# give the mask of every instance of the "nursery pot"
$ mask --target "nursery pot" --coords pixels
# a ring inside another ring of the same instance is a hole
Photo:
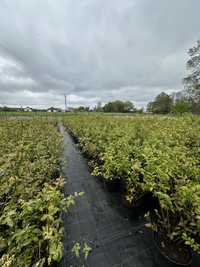
[[[120,179],[119,184],[119,189],[120,193],[125,194],[127,190],[127,185],[125,180],[124,179]]]
[[[120,183],[119,179],[109,180],[104,179],[104,185],[109,192],[118,192],[120,187]]]
[[[178,244],[168,239],[164,233],[162,231],[158,230],[153,232],[153,237],[155,244],[157,248],[161,254],[163,256],[170,262],[179,266],[189,266],[192,262],[192,253],[189,247],[188,247],[182,243],[183,244]]]
[[[147,210],[151,210],[156,207],[155,199],[153,197],[151,193],[147,192],[143,192],[138,195],[133,202],[128,201],[125,196],[125,194],[122,194],[122,203],[125,207],[130,208],[138,208],[143,207]]]
[[[144,193],[140,195],[139,194],[138,198],[131,202],[127,200],[125,194],[122,194],[122,204],[127,208],[132,209],[142,207],[140,206],[144,205],[145,201],[145,193]]]

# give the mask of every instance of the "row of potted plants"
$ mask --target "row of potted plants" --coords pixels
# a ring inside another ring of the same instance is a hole
[[[0,149],[1,153],[0,162],[0,266],[7,267],[20,267],[35,266],[39,267],[46,266],[52,266],[61,260],[63,252],[63,231],[60,213],[67,210],[74,203],[76,196],[70,196],[66,199],[62,192],[64,182],[60,175],[60,157],[62,137],[57,130],[57,122],[43,119],[33,119],[29,120],[14,120],[10,121],[0,120]]]
[[[157,199],[158,204],[153,211],[150,212],[151,224],[151,228],[158,234],[156,240],[162,251],[171,255],[172,260],[177,261],[183,264],[189,262],[191,258],[188,247],[200,254],[200,238],[199,234],[200,222],[200,118],[194,116],[176,117],[128,117],[88,116],[69,116],[65,122],[66,126],[78,139],[83,152],[90,156],[90,164],[93,168],[93,174],[97,176],[102,176],[108,181],[119,181],[123,186],[124,196],[131,206],[144,196],[148,194]],[[174,247],[171,251],[168,249]]]

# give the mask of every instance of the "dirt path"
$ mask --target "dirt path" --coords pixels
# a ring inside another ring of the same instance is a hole
[[[67,161],[63,169],[67,182],[65,186],[65,190],[66,194],[77,192],[84,191],[85,195],[78,200],[76,204],[71,210],[69,215],[68,213],[64,219],[65,221],[65,249],[63,261],[61,264],[62,267],[80,267],[84,266],[93,267],[109,267],[113,266],[120,267],[169,267],[176,266],[166,261],[158,252],[152,240],[151,234],[145,229],[143,217],[128,210],[121,206],[118,194],[107,192],[100,181],[90,175],[88,168],[87,162],[78,150],[71,137],[64,130],[63,126],[60,126],[60,130],[64,133],[64,157]],[[73,242],[87,243],[93,249],[86,262],[83,258],[77,259],[70,252]],[[195,258],[193,262],[192,267],[200,266],[200,261]]]

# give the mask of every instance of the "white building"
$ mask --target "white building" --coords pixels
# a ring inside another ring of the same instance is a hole
[[[27,112],[31,112],[32,110],[32,108],[31,107],[28,107],[24,108],[24,111]]]
[[[61,112],[62,110],[58,108],[50,107],[51,108],[47,109],[47,112]]]

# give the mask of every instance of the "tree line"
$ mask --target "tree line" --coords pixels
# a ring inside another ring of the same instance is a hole
[[[143,109],[137,109],[131,101],[126,101],[116,100],[107,103],[104,105],[101,104],[101,102],[98,102],[96,106],[92,109],[91,109],[88,107],[81,106],[77,108],[74,108],[74,111],[81,112],[87,112],[91,111],[98,112],[103,112],[120,113],[142,113],[143,111]]]
[[[136,113],[142,113],[143,111],[143,109],[137,109],[131,101],[126,101],[117,100],[106,103],[103,107],[100,102],[99,102],[95,108],[95,111],[100,112],[105,112],[122,113],[131,113],[129,112]]]
[[[163,92],[156,96],[156,97],[154,101],[148,103],[147,107],[147,111],[148,113],[159,114],[166,114],[171,113],[180,114],[188,112],[199,114],[200,112],[200,104],[196,103],[191,97],[186,96],[182,96],[182,97],[178,99],[174,99],[173,96],[171,96]]]
[[[156,114],[181,113],[190,112],[196,114],[200,114],[200,41],[196,41],[198,42],[188,51],[189,59],[187,63],[188,76],[183,79],[184,89],[181,97],[177,99],[173,99],[173,97],[163,92],[157,96],[152,102],[148,103],[147,107],[147,111]]]
[[[196,114],[200,114],[200,41],[196,41],[198,42],[188,51],[189,59],[187,63],[188,76],[183,79],[184,89],[182,92],[179,92],[179,96],[180,97],[176,98],[176,94],[169,95],[163,92],[156,96],[154,100],[148,103],[147,108],[147,113],[160,114],[167,114],[171,113],[178,114],[189,112]],[[106,104],[102,107],[99,102],[94,111],[113,112],[118,112],[122,113],[127,112],[134,112],[141,113],[144,111],[141,109],[136,109],[133,103],[129,101],[125,101],[115,100],[117,101],[110,102]]]

